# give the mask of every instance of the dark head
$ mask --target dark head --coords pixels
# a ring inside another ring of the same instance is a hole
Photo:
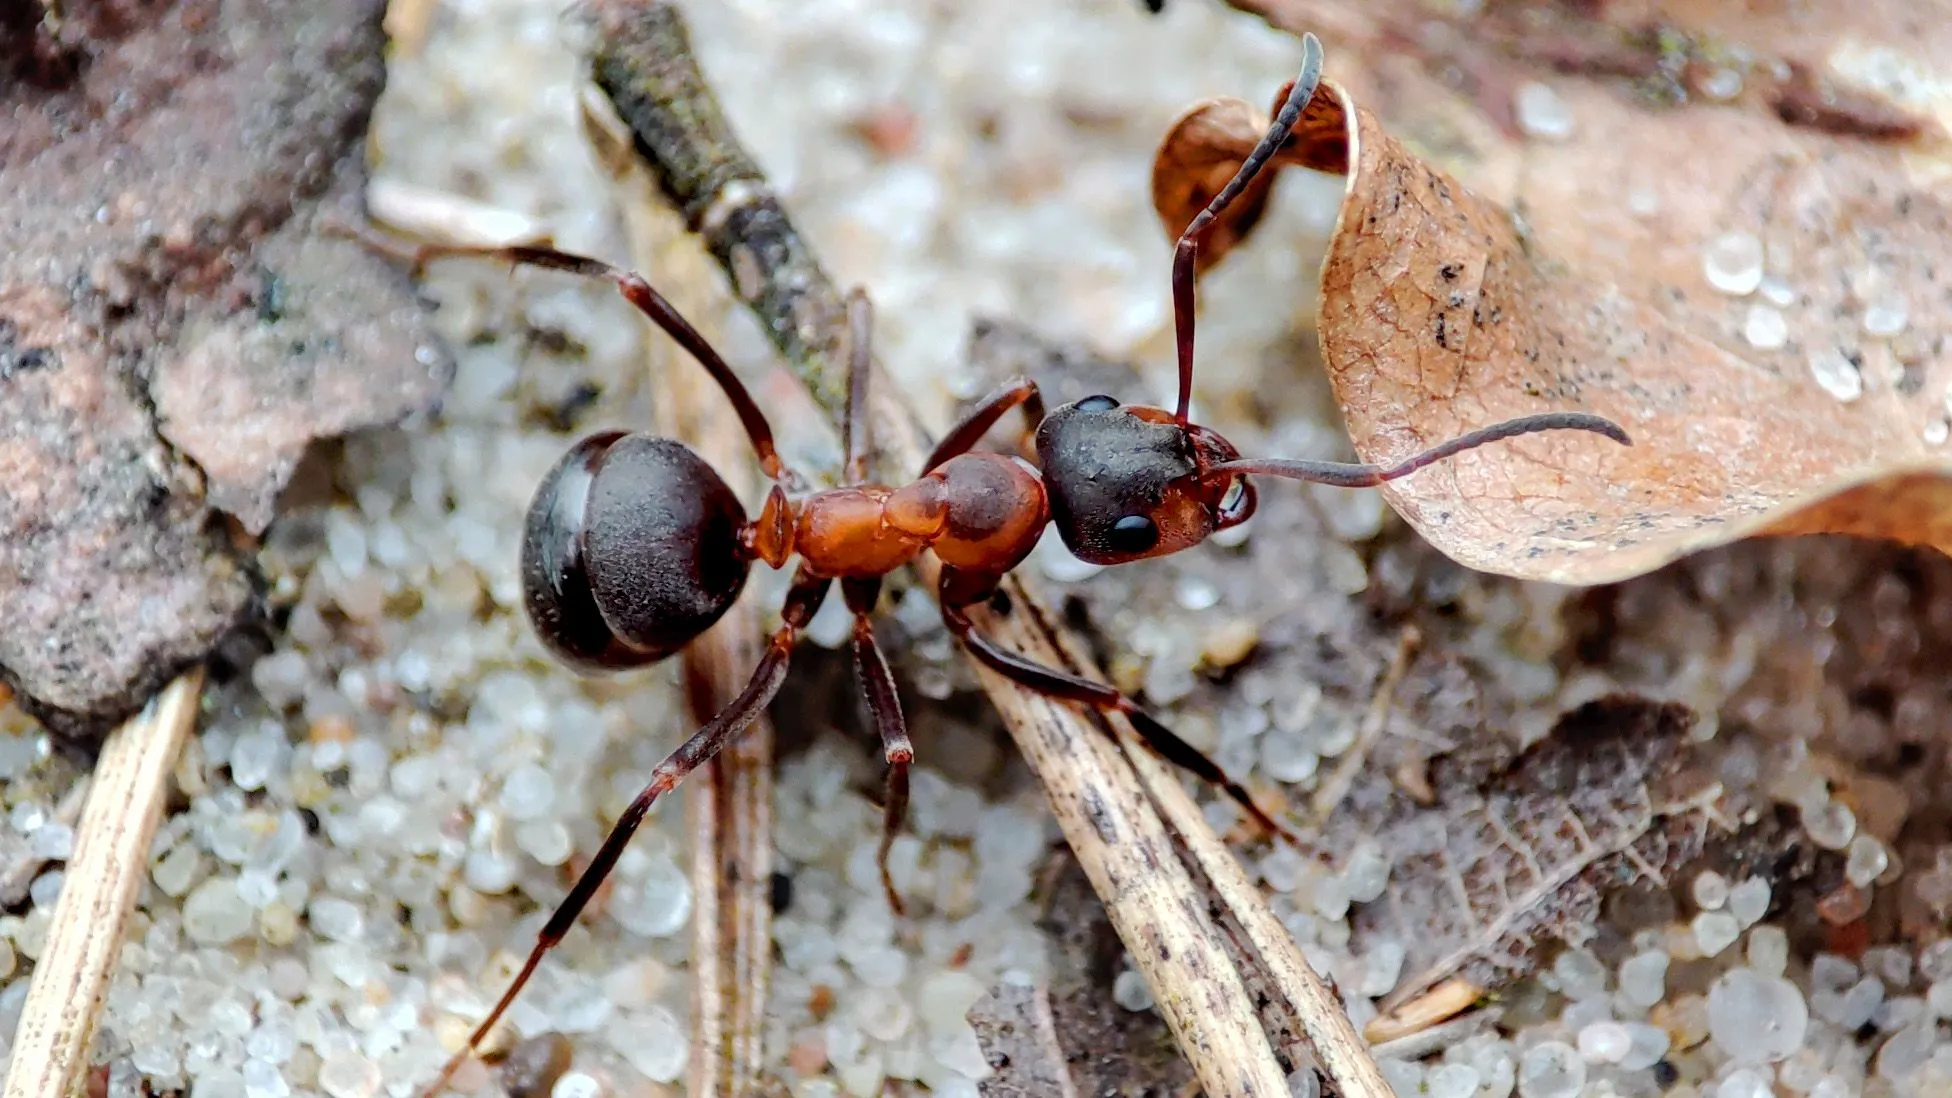
[[[675,653],[715,623],[735,601],[747,577],[750,563],[739,542],[746,515],[736,496],[706,461],[679,442],[643,434],[606,432],[585,437],[562,458],[542,482],[528,512],[522,554],[525,605],[539,637],[559,658],[584,669],[617,669],[646,665]]]
[[[1234,447],[1218,434],[1197,425],[1181,426],[1166,409],[1123,405],[1102,394],[1059,408],[1041,421],[1036,440],[1052,517],[1067,548],[1082,560],[1106,566],[1174,553],[1197,545],[1218,531],[1241,524],[1254,512],[1256,497],[1245,476],[1207,476],[1209,468],[1239,457]]]

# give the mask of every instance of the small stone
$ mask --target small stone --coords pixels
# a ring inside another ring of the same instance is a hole
[[[1624,1026],[1628,1033],[1630,1044],[1628,1052],[1617,1062],[1622,1071],[1639,1071],[1648,1069],[1665,1058],[1671,1046],[1671,1038],[1665,1030],[1657,1026],[1644,1023],[1628,1023]]]
[[[382,1083],[381,1074],[377,1065],[355,1051],[348,1050],[325,1059],[318,1069],[317,1081],[320,1088],[332,1098],[374,1098]]]
[[[1854,402],[1863,395],[1864,388],[1862,375],[1857,365],[1849,358],[1834,349],[1825,348],[1814,351],[1809,355],[1809,365],[1813,378],[1829,395],[1844,403]],[[1847,840],[1847,836],[1838,845]]]
[[[308,908],[308,920],[315,931],[323,937],[340,942],[356,943],[363,937],[365,920],[363,913],[358,906],[348,901],[334,897],[321,897],[314,900]]]
[[[1315,776],[1319,766],[1319,758],[1301,734],[1274,728],[1264,734],[1260,741],[1260,771],[1267,777],[1275,781],[1290,784],[1307,781]]]
[[[1231,668],[1245,661],[1259,643],[1260,633],[1258,624],[1252,619],[1243,617],[1227,619],[1206,632],[1200,658],[1207,667],[1215,669]]]
[[[1768,881],[1760,877],[1749,877],[1733,886],[1730,890],[1727,907],[1745,929],[1754,925],[1766,915],[1771,897],[1771,888]]]
[[[1741,1068],[1730,1073],[1722,1079],[1715,1091],[1715,1098],[1774,1098],[1774,1091],[1769,1081],[1753,1069]]]
[[[924,1025],[931,1034],[951,1033],[966,1027],[968,1010],[984,995],[983,985],[972,976],[960,971],[942,971],[928,978],[920,988],[917,1001],[918,1013]]]
[[[1560,1041],[1545,1041],[1524,1052],[1518,1067],[1517,1087],[1522,1098],[1578,1098],[1585,1084],[1587,1073],[1586,1063],[1572,1046]]]
[[[1154,1001],[1149,987],[1141,974],[1131,969],[1125,969],[1115,978],[1113,986],[1113,998],[1118,1005],[1129,1011],[1139,1012],[1152,1009]]]
[[[594,1077],[581,1072],[567,1072],[557,1079],[550,1093],[550,1098],[597,1098],[601,1091],[600,1085]]]
[[[1847,881],[1859,888],[1867,888],[1881,876],[1889,866],[1889,857],[1882,843],[1871,835],[1859,833],[1851,839],[1847,848],[1845,875]]]
[[[500,804],[510,818],[519,821],[533,820],[546,816],[555,805],[556,795],[555,783],[548,771],[537,765],[531,764],[519,767],[508,775],[503,784],[499,798]]]
[[[1786,933],[1776,926],[1757,926],[1750,930],[1746,953],[1746,958],[1750,967],[1766,975],[1779,976],[1786,970],[1788,958],[1788,945]]]
[[[1552,970],[1564,994],[1570,999],[1579,1000],[1593,999],[1605,993],[1608,971],[1590,952],[1579,949],[1567,949],[1556,958]]]
[[[1373,842],[1362,842],[1352,850],[1343,868],[1342,878],[1352,903],[1365,904],[1379,899],[1387,888],[1391,866],[1378,845]]]
[[[1552,141],[1564,140],[1572,134],[1574,126],[1573,114],[1552,86],[1537,82],[1527,82],[1518,88],[1514,97],[1515,116],[1520,129],[1529,136]]]
[[[1696,942],[1704,958],[1717,956],[1735,942],[1740,935],[1739,925],[1734,916],[1724,911],[1706,911],[1697,915],[1691,924]]]
[[[290,1090],[285,1078],[276,1065],[263,1059],[252,1058],[245,1061],[242,1072],[242,1080],[247,1098],[286,1098]]]
[[[1819,917],[1833,926],[1847,926],[1865,917],[1869,912],[1872,896],[1870,890],[1860,888],[1846,881],[1839,887],[1819,898],[1815,907]]]
[[[50,861],[65,861],[71,856],[74,840],[74,831],[72,827],[56,821],[49,821],[33,831],[29,839],[30,851],[34,857]]]
[[[514,860],[492,849],[479,848],[470,851],[463,863],[463,880],[471,890],[486,895],[497,895],[505,892],[512,887],[518,868]]]
[[[1665,981],[1670,959],[1666,952],[1649,950],[1630,957],[1620,965],[1618,980],[1618,992],[1631,1005],[1644,1009],[1649,1008],[1661,1001],[1665,994]]]
[[[619,924],[633,933],[654,938],[665,938],[676,934],[687,924],[693,909],[693,898],[689,879],[668,854],[662,854],[652,859],[644,876],[635,886],[619,887],[608,909]]]
[[[1316,1070],[1311,1067],[1303,1067],[1289,1074],[1287,1084],[1289,1098],[1321,1098],[1321,1085]]]
[[[1875,1064],[1876,1075],[1894,1081],[1903,1081],[1918,1073],[1931,1058],[1937,1039],[1935,1027],[1928,1023],[1905,1026],[1894,1033],[1878,1051]]]
[[[183,931],[192,941],[204,945],[223,945],[242,938],[251,932],[255,911],[239,896],[236,879],[227,877],[217,877],[204,881],[185,899],[183,907]]]
[[[1736,1062],[1758,1063],[1779,1061],[1799,1049],[1808,1030],[1809,1012],[1801,991],[1787,980],[1745,968],[1736,968],[1720,976],[1710,988],[1707,1002],[1710,1039]]]
[[[1356,989],[1357,994],[1372,998],[1380,997],[1387,994],[1397,985],[1406,957],[1406,950],[1403,944],[1389,939],[1377,943],[1367,951],[1363,958],[1363,967],[1360,981]]]
[[[1943,1019],[1952,1019],[1952,979],[1942,979],[1931,984],[1927,990],[1926,997],[1927,1006],[1936,1017]]]
[[[1467,1064],[1459,1063],[1448,1063],[1437,1067],[1426,1076],[1424,1086],[1427,1098],[1472,1098],[1477,1094],[1481,1076],[1477,1069]]]
[[[1728,882],[1722,875],[1712,870],[1706,870],[1697,875],[1691,886],[1691,893],[1697,905],[1703,910],[1708,911],[1719,910],[1725,905],[1730,891]]]
[[[1764,274],[1764,249],[1761,240],[1752,233],[1736,231],[1723,234],[1710,241],[1703,251],[1703,272],[1710,286],[1718,292],[1739,297],[1753,293],[1761,285]]]
[[[1772,305],[1758,302],[1750,305],[1746,314],[1743,331],[1744,338],[1753,347],[1759,350],[1775,350],[1784,347],[1788,340],[1788,324],[1781,310]]]
[[[170,897],[181,898],[195,884],[201,869],[201,854],[196,847],[186,842],[172,847],[156,862],[152,870],[152,878],[159,890]]]
[[[1379,1058],[1377,1065],[1392,1093],[1396,1095],[1421,1095],[1427,1092],[1423,1068],[1417,1062],[1391,1058]]]
[[[1614,1064],[1620,1062],[1632,1049],[1632,1036],[1624,1026],[1614,1021],[1601,1021],[1584,1026],[1578,1033],[1577,1045],[1580,1055],[1590,1063]]]

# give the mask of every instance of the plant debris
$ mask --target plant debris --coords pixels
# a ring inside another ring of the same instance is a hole
[[[182,666],[198,661],[263,613],[249,542],[271,522],[278,495],[310,442],[427,409],[445,387],[452,365],[430,338],[406,280],[351,242],[319,235],[323,222],[358,218],[362,134],[385,78],[380,0],[324,5],[268,0],[242,5],[199,0],[165,7],[110,5],[56,25],[52,14],[31,22],[12,10],[0,27],[0,65],[19,74],[0,93],[0,327],[0,465],[11,488],[0,509],[1,674],[53,730],[88,736],[135,709]]]
[[[1925,125],[1906,128],[1832,86],[1882,63],[1899,91],[1952,66],[1952,44],[1937,32],[1877,56],[1866,43],[1833,52],[1821,89],[1804,69],[1805,97],[1864,120],[1864,126],[1786,124],[1777,113],[1695,97],[1679,107],[1652,104],[1630,84],[1533,80],[1513,90],[1520,140],[1509,137],[1476,105],[1423,76],[1419,98],[1330,49],[1330,71],[1275,161],[1348,177],[1345,200],[1323,269],[1320,335],[1326,366],[1359,456],[1380,462],[1504,417],[1553,409],[1593,411],[1624,424],[1636,443],[1627,451],[1572,437],[1525,438],[1486,448],[1383,488],[1384,497],[1440,550],[1475,569],[1571,584],[1599,584],[1643,573],[1686,553],[1748,535],[1841,532],[1952,548],[1952,313],[1952,265],[1942,261],[1952,230],[1952,202],[1941,184],[1951,146]],[[1155,167],[1154,202],[1165,227],[1176,234],[1265,131],[1266,116],[1226,98],[1194,106],[1163,141]],[[1250,202],[1239,219],[1218,225],[1201,257],[1210,266],[1246,235],[1261,210]],[[1279,24],[1296,29],[1312,4],[1258,6]],[[1396,121],[1387,128],[1350,87],[1372,91]]]

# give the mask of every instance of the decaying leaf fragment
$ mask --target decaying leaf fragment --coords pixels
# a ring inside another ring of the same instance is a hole
[[[1846,138],[1760,111],[1695,106],[1659,112],[1597,88],[1567,92],[1579,126],[1564,143],[1490,152],[1472,161],[1474,183],[1515,203],[1514,213],[1416,156],[1334,80],[1324,80],[1274,162],[1347,176],[1345,196],[1323,269],[1319,327],[1324,359],[1359,456],[1385,463],[1450,436],[1512,416],[1550,410],[1592,411],[1622,423],[1636,444],[1627,450],[1568,433],[1519,439],[1475,451],[1382,488],[1385,498],[1435,547],[1474,569],[1563,583],[1598,584],[1641,574],[1690,551],[1752,534],[1848,532],[1952,549],[1952,451],[1947,448],[1952,362],[1952,162],[1941,145]],[[1164,139],[1155,168],[1154,205],[1175,235],[1239,165],[1268,122],[1236,99],[1196,105]],[[1201,266],[1212,264],[1249,232],[1260,206],[1250,203],[1207,238]],[[1780,305],[1753,294],[1765,273]]]
[[[1664,884],[1673,871],[1697,857],[1721,831],[1713,786],[1695,787],[1682,772],[1685,735],[1695,715],[1682,705],[1618,696],[1599,699],[1565,715],[1551,736],[1484,781],[1470,775],[1447,775],[1440,783],[1440,803],[1428,809],[1412,808],[1381,828],[1377,838],[1398,857],[1385,896],[1355,912],[1351,928],[1358,937],[1374,936],[1408,946],[1404,979],[1382,1005],[1388,1010],[1453,975],[1484,987],[1529,969],[1532,950],[1546,939],[1583,945],[1604,895],[1614,888],[1638,882]]]

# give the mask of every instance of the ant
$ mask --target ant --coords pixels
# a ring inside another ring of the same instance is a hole
[[[1232,180],[1188,226],[1177,243],[1172,271],[1179,386],[1175,412],[1094,395],[1046,414],[1036,384],[1019,378],[984,400],[942,438],[914,481],[899,486],[868,480],[871,307],[860,288],[848,294],[849,374],[843,486],[812,491],[780,458],[766,417],[720,355],[644,278],[599,261],[540,246],[481,247],[423,246],[412,255],[416,268],[436,255],[471,255],[605,279],[703,366],[734,406],[771,489],[755,519],[710,464],[678,440],[611,429],[576,442],[542,481],[526,518],[521,560],[525,605],[537,633],[557,658],[583,672],[645,667],[675,654],[716,623],[738,597],[755,562],[777,570],[800,558],[775,630],[742,693],[658,766],[543,929],[513,983],[428,1089],[435,1094],[481,1044],[546,955],[566,934],[653,805],[754,721],[781,689],[795,645],[836,581],[854,619],[852,652],[887,764],[881,875],[892,908],[902,911],[885,859],[906,812],[912,749],[893,679],[871,629],[883,577],[930,551],[939,559],[939,608],[948,630],[982,663],[1032,691],[1127,717],[1147,744],[1175,764],[1221,789],[1266,830],[1300,844],[1213,762],[1110,685],[1035,663],[977,631],[967,609],[987,601],[1054,523],[1065,545],[1084,561],[1107,566],[1176,553],[1247,520],[1257,508],[1251,474],[1342,486],[1376,486],[1476,446],[1522,434],[1563,429],[1591,431],[1631,445],[1622,428],[1597,415],[1565,412],[1525,416],[1474,431],[1388,467],[1302,460],[1244,460],[1225,437],[1188,419],[1192,377],[1194,262],[1201,235],[1281,146],[1321,79],[1322,46],[1308,34],[1301,74],[1274,123]],[[974,447],[1004,416],[1019,409],[1038,463]]]

